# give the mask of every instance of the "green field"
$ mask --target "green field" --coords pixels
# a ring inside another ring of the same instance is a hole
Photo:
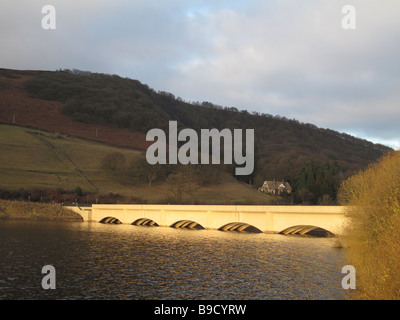
[[[5,125],[0,125],[0,188],[11,190],[39,188],[62,188],[66,190],[72,190],[79,186],[86,192],[121,192],[121,186],[116,185],[100,172],[100,163],[104,155],[117,151],[123,154],[128,161],[134,159],[141,152],[106,145],[64,135],[38,131],[37,130]]]
[[[143,154],[143,152],[94,142],[66,135],[40,131],[35,129],[6,125],[0,125],[0,189],[14,191],[39,189],[54,190],[61,189],[73,192],[78,185],[85,194],[92,194],[105,195],[110,193],[119,194],[124,197],[143,201],[147,203],[168,203],[171,196],[171,191],[174,186],[167,182],[156,182],[150,186],[145,183],[135,183],[129,180],[129,176],[111,174],[101,168],[101,162],[105,155],[117,152],[124,155],[126,165]],[[185,203],[214,204],[232,204],[237,203],[260,204],[270,204],[281,200],[263,194],[238,181],[228,174],[223,174],[219,183],[203,186],[193,184],[186,186],[183,198]]]

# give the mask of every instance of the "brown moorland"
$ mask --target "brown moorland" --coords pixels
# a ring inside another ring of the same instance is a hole
[[[20,72],[13,70],[0,69],[0,122],[5,123],[36,128],[47,131],[66,134],[122,147],[128,147],[140,150],[146,150],[151,143],[146,141],[146,135],[143,133],[132,132],[126,129],[122,129],[107,125],[87,124],[73,121],[70,117],[66,116],[61,113],[63,105],[61,102],[44,100],[30,97],[28,93],[24,90],[23,83],[34,76],[40,73],[40,71],[28,71]]]

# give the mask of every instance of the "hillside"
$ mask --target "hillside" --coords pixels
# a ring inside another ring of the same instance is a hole
[[[172,186],[171,178],[177,177],[177,169],[170,168],[170,181],[161,176],[153,180],[151,185],[136,174],[138,166],[132,167],[132,163],[137,164],[139,159],[143,158],[143,152],[127,148],[123,148],[73,137],[63,134],[58,134],[22,127],[7,125],[0,125],[0,198],[15,198],[23,200],[39,201],[72,202],[76,199],[81,203],[93,203],[97,201],[103,203],[125,202],[134,203],[171,203],[175,202],[223,204],[228,203],[256,203],[263,204],[274,203],[278,200],[250,188],[246,185],[237,181],[225,172],[221,174],[219,183],[208,184],[199,182],[193,175],[190,180],[186,173],[184,182],[176,178]],[[105,161],[116,155],[124,161],[116,163],[112,171],[107,165],[114,163]],[[178,190],[179,185],[185,190]]]
[[[24,83],[28,80],[33,79],[43,73],[36,71],[19,71],[0,69],[0,123],[14,123],[19,125],[31,127],[58,133],[64,133],[72,135],[119,146],[131,147],[140,150],[144,150],[148,147],[149,143],[145,141],[145,134],[118,128],[114,126],[93,123],[89,124],[75,121],[71,118],[62,114],[63,107],[63,103],[53,100],[45,100],[32,97],[24,88]]]
[[[57,133],[61,133],[122,147],[127,147],[143,151],[148,147],[149,143],[145,141],[145,133],[152,128],[167,129],[169,120],[177,120],[180,128],[192,128],[198,131],[203,128],[255,129],[256,166],[252,176],[234,177],[257,188],[264,180],[281,179],[289,180],[295,190],[295,203],[319,203],[324,198],[334,202],[341,181],[375,161],[391,149],[381,145],[376,144],[328,129],[323,129],[283,117],[240,111],[234,108],[218,106],[210,102],[186,102],[170,93],[164,92],[157,92],[136,80],[109,75],[72,70],[56,71],[23,71],[0,69],[0,122],[27,126]],[[233,176],[232,167],[223,169]]]

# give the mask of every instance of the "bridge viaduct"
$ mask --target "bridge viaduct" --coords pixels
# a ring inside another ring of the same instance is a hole
[[[283,206],[231,205],[143,205],[139,204],[133,205],[108,205],[98,204],[88,208],[82,207],[67,207],[82,216],[85,221],[130,224],[148,226],[159,226],[196,229],[214,229],[228,231],[243,231],[273,233],[296,234],[328,233],[330,235],[337,235],[341,233],[345,222],[345,207],[339,206]]]

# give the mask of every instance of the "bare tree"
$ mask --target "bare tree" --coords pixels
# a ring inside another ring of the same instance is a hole
[[[118,152],[113,152],[104,156],[104,157],[101,162],[101,168],[105,170],[110,172],[115,173],[124,166],[126,161],[125,157],[122,153]]]
[[[155,181],[164,179],[166,175],[166,168],[159,164],[152,165],[147,162],[146,158],[142,157],[139,157],[131,162],[129,169],[130,173],[137,182],[142,183],[147,183],[150,187]]]

